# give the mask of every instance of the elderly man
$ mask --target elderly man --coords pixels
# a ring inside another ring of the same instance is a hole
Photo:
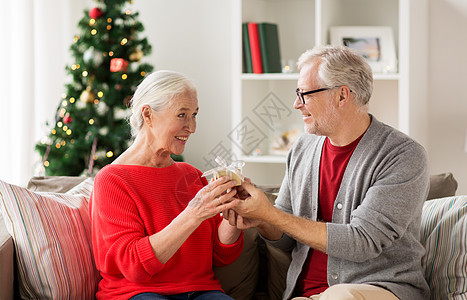
[[[230,222],[241,228],[256,226],[264,239],[280,249],[292,251],[292,261],[288,271],[283,299],[293,298],[298,299],[400,299],[421,300],[429,298],[429,290],[422,274],[421,260],[424,250],[419,241],[419,229],[423,203],[428,193],[429,175],[426,153],[422,146],[404,134],[382,123],[368,113],[368,105],[373,89],[372,70],[359,53],[347,47],[322,46],[317,47],[302,54],[298,62],[300,72],[294,107],[302,113],[306,131],[294,145],[288,154],[286,172],[275,206],[271,205],[264,194],[247,180],[239,189],[239,195],[243,200],[234,208],[236,215],[230,213]]]

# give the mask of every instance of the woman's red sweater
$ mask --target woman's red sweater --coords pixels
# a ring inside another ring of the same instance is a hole
[[[196,194],[207,182],[199,170],[185,163],[175,163],[167,168],[156,168],[141,166],[112,164],[105,167],[96,175],[90,202],[90,210],[92,226],[92,243],[96,266],[102,277],[96,297],[100,299],[128,299],[134,295],[145,292],[152,292],[168,295],[193,291],[222,290],[220,283],[215,277],[212,269],[213,265],[224,266],[234,262],[240,254],[243,246],[242,235],[235,244],[225,245],[219,241],[217,229],[223,218],[219,215],[204,221],[190,236],[173,256],[164,264],[157,259],[149,242],[149,236],[163,229],[183,211]]]

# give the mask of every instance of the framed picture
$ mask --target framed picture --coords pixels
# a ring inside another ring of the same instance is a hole
[[[397,61],[394,43],[392,28],[388,26],[373,26],[369,27],[365,26],[341,26],[337,27],[331,27],[330,31],[331,45],[344,45],[359,51],[365,58],[371,67],[374,73],[397,73]]]

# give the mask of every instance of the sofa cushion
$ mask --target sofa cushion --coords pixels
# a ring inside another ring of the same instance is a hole
[[[74,187],[75,187],[85,180],[89,178],[85,176],[33,176],[29,181],[27,185],[27,189],[31,191],[42,192],[46,192],[65,193]]]
[[[265,266],[265,270],[261,270],[261,273],[267,274],[266,282],[267,288],[267,300],[280,300],[285,289],[287,272],[291,261],[291,254],[277,248],[262,240],[261,239],[260,245],[264,244],[266,260]],[[274,204],[280,188],[280,185],[268,184],[256,186],[262,190],[273,205]]]
[[[425,273],[425,277],[431,289],[431,299],[467,299],[467,219],[466,215],[467,211],[467,196],[457,196],[431,200],[425,202],[422,215],[421,230],[421,242],[425,245],[426,253],[422,260]]]
[[[282,295],[286,287],[286,281],[287,273],[289,266],[291,262],[291,254],[275,247],[266,242],[267,250],[267,258],[268,276],[267,280],[268,292],[268,300],[278,300],[282,299]]]
[[[18,270],[20,297],[30,299],[94,299],[99,279],[99,274],[95,267],[90,245],[91,237],[88,203],[93,183],[93,179],[88,179],[64,194],[55,193],[35,192],[0,181],[0,205],[6,226],[14,241]]]
[[[452,173],[443,173],[430,176],[430,186],[429,193],[427,197],[427,200],[446,197],[455,195],[458,185],[458,184],[454,177]]]
[[[224,267],[213,267],[215,276],[219,279],[226,294],[237,300],[246,300],[253,299],[254,294],[255,294],[258,281],[259,263],[259,256],[257,244],[258,234],[256,228],[251,228],[244,231],[244,246],[242,252],[235,262]]]

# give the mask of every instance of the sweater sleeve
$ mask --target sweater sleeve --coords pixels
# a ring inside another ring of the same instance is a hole
[[[127,279],[134,282],[146,282],[164,266],[156,257],[149,242],[149,238],[145,232],[144,226],[132,197],[136,197],[124,180],[117,175],[106,172],[100,172],[95,179],[92,200],[93,204],[91,213],[93,242],[94,253],[98,269],[107,274],[119,276],[120,273]]]
[[[213,265],[219,267],[223,267],[228,265],[234,262],[240,255],[242,251],[244,242],[243,235],[243,230],[235,243],[228,245],[222,244],[219,239],[218,234],[218,229],[222,220],[222,215],[218,215],[212,218],[215,220],[217,230],[213,230],[213,239],[214,243],[213,248]]]

